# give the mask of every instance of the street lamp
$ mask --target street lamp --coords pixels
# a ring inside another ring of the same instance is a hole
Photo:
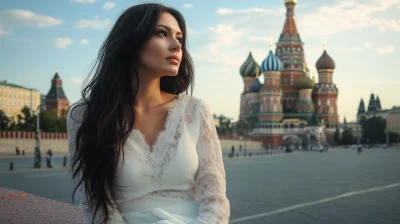
[[[35,112],[37,125],[35,137],[36,142],[35,140],[34,157],[34,168],[41,168],[41,161],[40,144],[40,119],[39,121],[40,109],[41,105],[39,105],[36,110]]]

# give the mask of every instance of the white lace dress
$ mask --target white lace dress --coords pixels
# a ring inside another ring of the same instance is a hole
[[[164,130],[159,133],[153,147],[147,144],[143,135],[139,130],[134,129],[124,145],[125,160],[118,165],[116,173],[118,186],[123,186],[121,191],[117,193],[117,203],[114,207],[109,209],[111,215],[108,223],[126,223],[145,224],[149,223],[166,224],[201,223],[228,223],[230,215],[230,205],[226,195],[226,181],[221,149],[210,108],[203,100],[181,93],[175,101],[174,106],[170,109],[164,126]],[[74,110],[72,120],[70,111],[67,116],[68,138],[70,158],[75,150],[75,142],[76,132],[79,127],[84,111],[84,107],[79,107]],[[87,209],[83,185],[78,190],[79,205],[82,209],[85,223],[91,223],[93,213]],[[95,217],[97,221],[101,218],[101,214]]]

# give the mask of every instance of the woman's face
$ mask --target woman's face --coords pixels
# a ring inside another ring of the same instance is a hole
[[[145,74],[159,77],[168,76],[177,76],[182,56],[181,44],[183,36],[177,21],[170,13],[165,12],[161,14],[156,26],[150,39],[143,46],[139,53],[139,67],[142,67],[149,74]],[[176,58],[169,58],[174,57]]]

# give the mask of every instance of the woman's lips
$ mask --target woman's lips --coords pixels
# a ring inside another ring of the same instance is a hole
[[[167,60],[171,63],[177,65],[179,65],[180,62],[178,62],[180,61],[174,58],[168,58]]]

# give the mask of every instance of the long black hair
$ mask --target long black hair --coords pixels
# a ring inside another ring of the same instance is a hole
[[[80,106],[87,106],[81,124],[77,131],[75,152],[71,159],[71,170],[74,178],[79,177],[72,196],[73,198],[80,184],[84,184],[88,204],[90,211],[94,211],[93,222],[98,211],[103,215],[102,223],[108,221],[110,216],[107,206],[112,206],[112,202],[116,202],[116,191],[120,188],[116,183],[115,173],[121,154],[124,159],[123,147],[133,128],[135,117],[133,105],[139,88],[139,79],[135,66],[138,62],[139,50],[152,36],[161,13],[168,12],[177,20],[183,36],[182,43],[182,59],[177,76],[165,76],[160,79],[160,89],[169,93],[176,94],[184,92],[188,93],[189,86],[193,93],[194,69],[192,60],[187,50],[187,31],[185,21],[181,13],[174,9],[160,4],[140,4],[126,9],[119,17],[100,49],[90,74],[96,69],[93,77],[82,91],[82,98],[72,107],[71,116],[73,110]]]

